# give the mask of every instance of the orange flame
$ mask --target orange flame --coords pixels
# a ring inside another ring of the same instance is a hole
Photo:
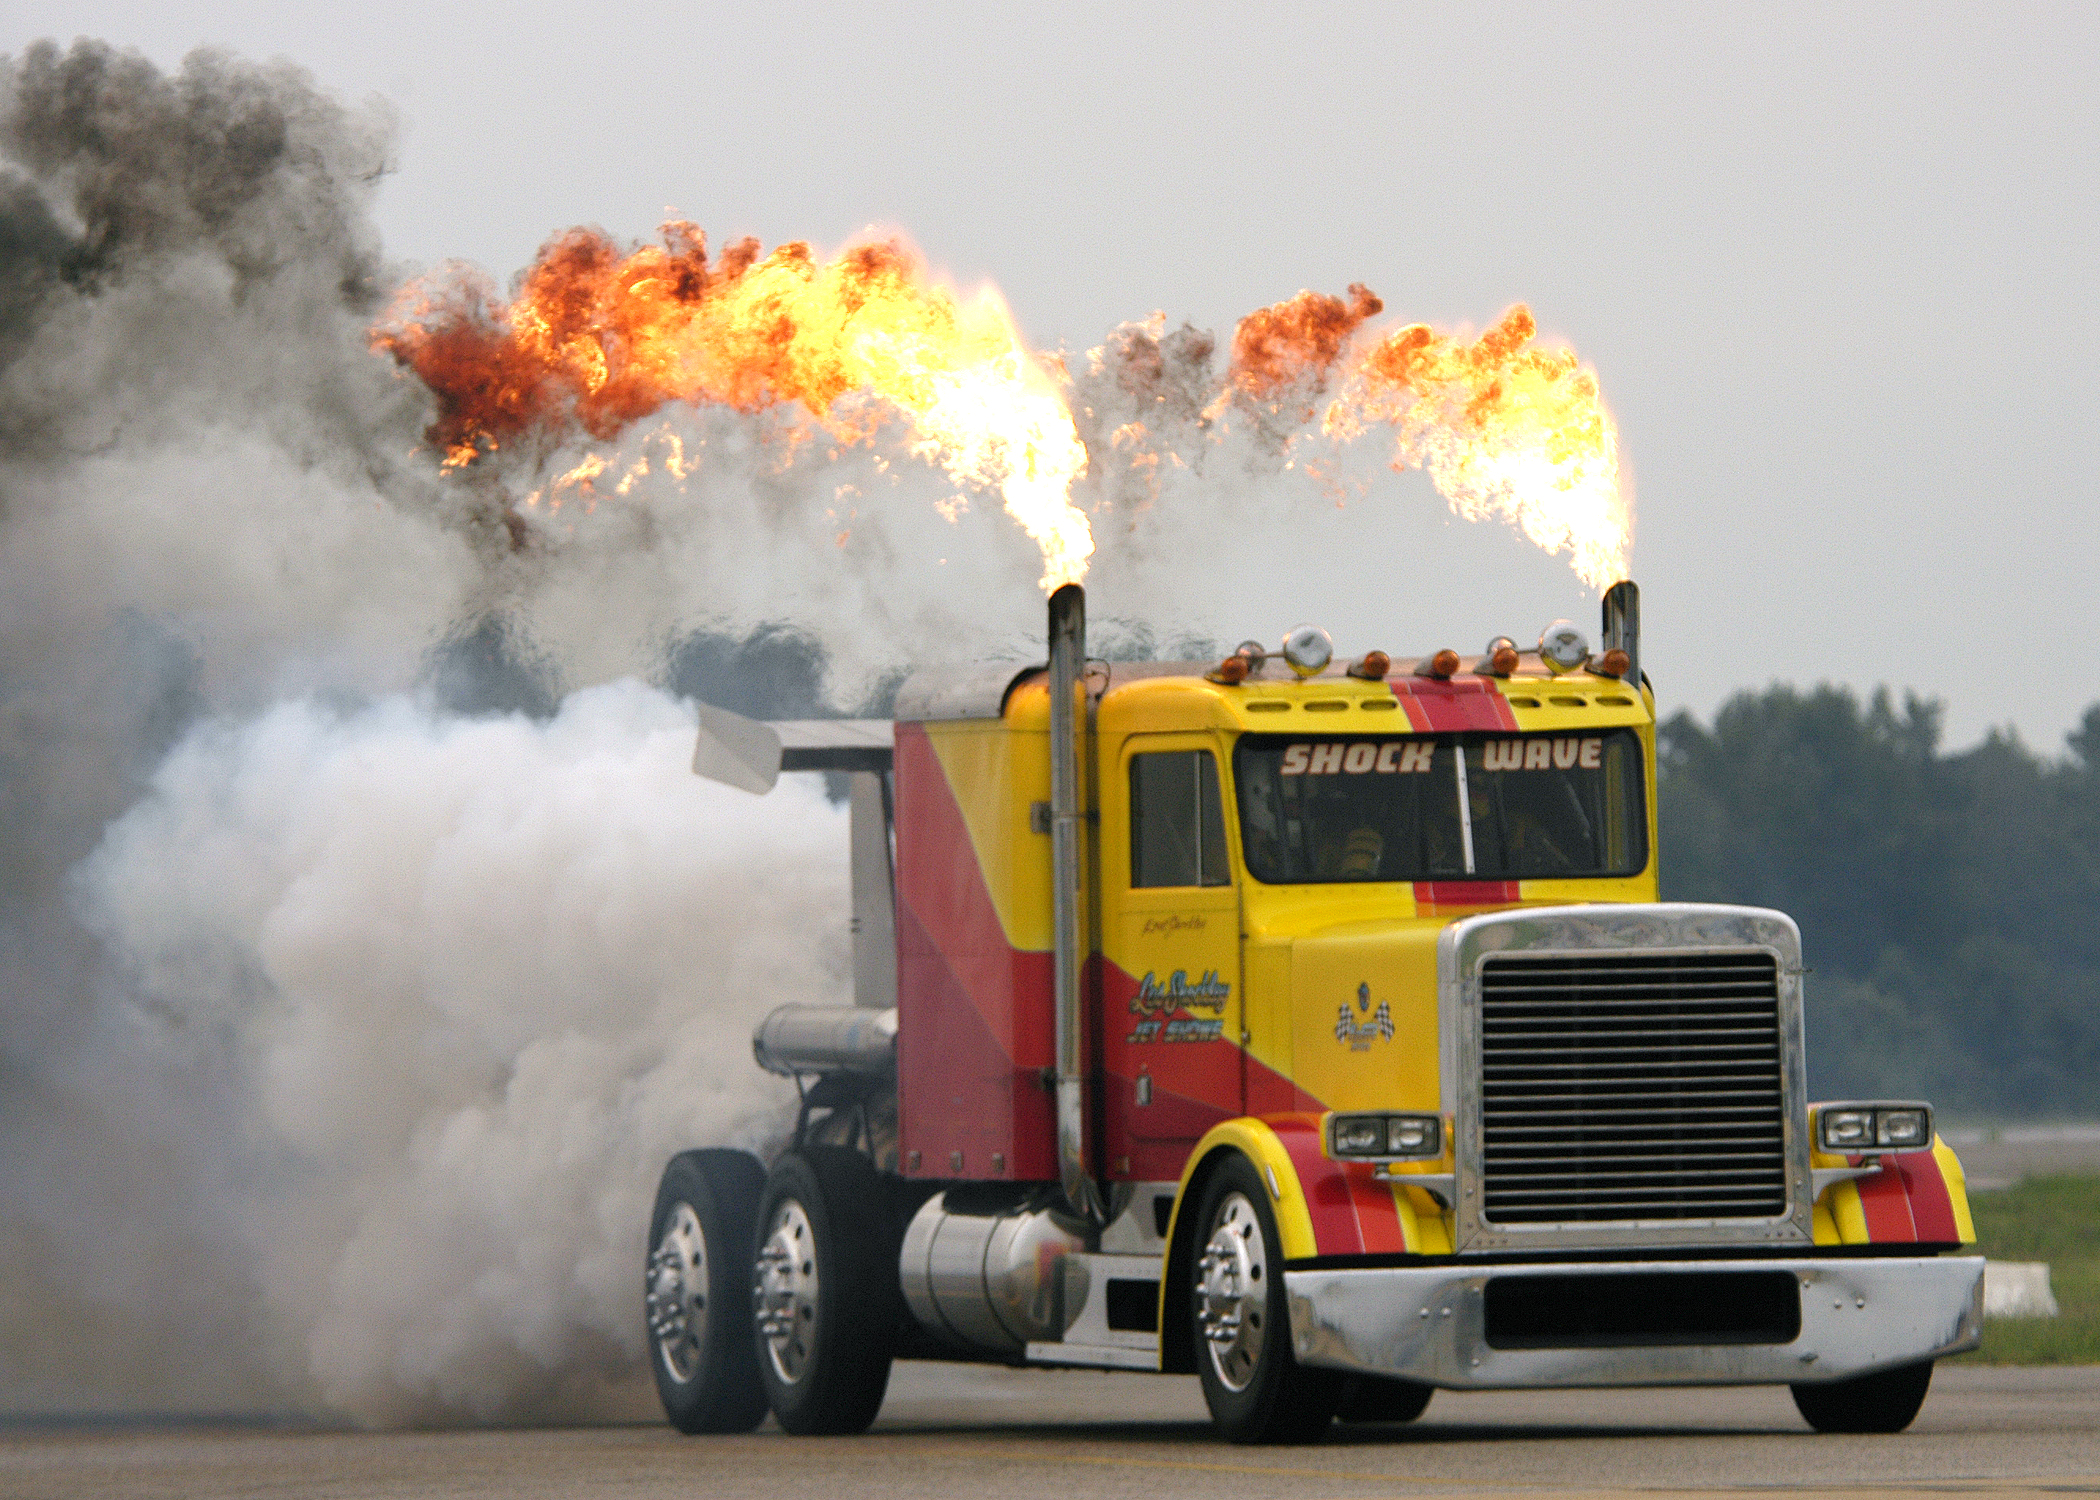
[[[682,221],[664,226],[661,243],[622,253],[600,232],[576,229],[549,242],[507,303],[471,274],[455,270],[408,285],[372,331],[373,344],[421,377],[438,399],[429,437],[455,469],[521,440],[549,447],[578,432],[604,441],[671,401],[718,404],[749,413],[797,402],[841,442],[869,441],[892,411],[908,422],[911,450],[962,483],[993,486],[1043,552],[1045,589],[1083,578],[1094,545],[1089,521],[1069,495],[1089,461],[1053,366],[1028,352],[996,291],[959,299],[896,243],[859,245],[820,265],[806,244],[789,243],[762,257],[757,240],[742,239],[710,264],[702,231]],[[1620,480],[1616,431],[1592,372],[1568,352],[1534,348],[1535,321],[1521,304],[1474,341],[1414,324],[1364,345],[1362,327],[1384,309],[1377,295],[1353,283],[1346,299],[1306,291],[1240,320],[1222,385],[1209,375],[1210,340],[1194,337],[1172,353],[1188,369],[1167,401],[1167,344],[1152,327],[1094,355],[1166,402],[1096,439],[1104,465],[1149,474],[1159,466],[1149,422],[1183,414],[1216,441],[1233,409],[1252,417],[1259,440],[1292,447],[1331,387],[1321,431],[1346,442],[1383,423],[1396,433],[1395,468],[1423,467],[1455,511],[1468,519],[1504,518],[1549,552],[1567,552],[1583,581],[1599,588],[1625,575],[1632,530],[1631,500]],[[607,461],[593,454],[544,491],[555,508],[570,490],[591,501]],[[610,486],[623,496],[648,469],[646,457]],[[674,438],[663,467],[682,478],[686,461]],[[1318,475],[1326,466],[1303,451],[1291,463]],[[959,495],[938,505],[951,521],[964,505]]]
[[[1382,309],[1380,298],[1358,283],[1344,299],[1308,291],[1244,317],[1237,326],[1224,389],[1205,414],[1219,417],[1232,397],[1268,404],[1273,413],[1296,392],[1292,421],[1311,418],[1305,399],[1340,379],[1340,392],[1323,413],[1322,432],[1332,439],[1353,440],[1380,422],[1397,430],[1394,468],[1422,467],[1458,514],[1469,520],[1501,517],[1550,553],[1568,552],[1578,576],[1599,589],[1626,575],[1633,513],[1620,478],[1615,425],[1599,394],[1596,376],[1570,353],[1532,347],[1537,327],[1527,307],[1516,305],[1492,328],[1472,342],[1416,324],[1357,348],[1358,328]],[[1296,461],[1310,474],[1323,472],[1317,460],[1302,457]]]
[[[1093,544],[1089,523],[1067,494],[1087,458],[1054,379],[1024,346],[1002,301],[988,288],[966,301],[928,280],[918,262],[896,243],[859,245],[820,265],[806,244],[790,243],[761,258],[756,240],[741,240],[710,266],[703,232],[683,222],[665,225],[662,242],[623,255],[598,231],[574,230],[549,243],[507,304],[459,273],[407,286],[373,331],[373,344],[416,373],[438,397],[438,416],[428,435],[455,468],[523,436],[580,430],[602,441],[669,402],[718,403],[747,413],[798,401],[841,441],[866,441],[877,423],[851,400],[865,392],[892,404],[911,424],[911,449],[962,482],[999,487],[1007,509],[1043,550],[1045,589],[1083,577]]]
[[[1627,575],[1633,514],[1620,478],[1616,427],[1601,398],[1594,371],[1581,366],[1572,352],[1532,347],[1537,324],[1521,303],[1471,343],[1417,324],[1380,339],[1355,360],[1356,381],[1329,408],[1322,425],[1331,436],[1354,437],[1373,421],[1389,422],[1398,432],[1394,467],[1422,466],[1456,513],[1471,521],[1495,516],[1511,523],[1549,553],[1569,552],[1574,569],[1587,585],[1600,589]]]
[[[1308,376],[1313,383],[1323,380],[1361,324],[1383,311],[1383,302],[1362,283],[1350,284],[1348,302],[1330,295],[1307,291],[1241,318],[1235,329],[1229,380],[1234,387],[1257,399],[1267,399]]]

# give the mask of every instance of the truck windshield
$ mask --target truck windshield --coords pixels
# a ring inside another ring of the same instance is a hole
[[[1246,863],[1253,877],[1266,883],[1539,878],[1635,874],[1647,863],[1640,741],[1631,729],[1586,734],[1369,736],[1242,735],[1234,753],[1235,776]]]

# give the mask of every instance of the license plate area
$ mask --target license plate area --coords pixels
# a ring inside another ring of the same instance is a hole
[[[1499,1350],[1786,1344],[1799,1337],[1801,1322],[1799,1290],[1792,1274],[1782,1271],[1673,1271],[1511,1275],[1489,1278],[1484,1294],[1486,1344]]]

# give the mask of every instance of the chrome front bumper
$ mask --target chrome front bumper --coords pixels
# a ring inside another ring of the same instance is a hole
[[[1287,1271],[1285,1277],[1296,1358],[1307,1365],[1403,1377],[1451,1388],[1794,1383],[1835,1380],[1975,1348],[1981,1339],[1983,1258],[1879,1257],[1474,1265]],[[1496,1348],[1488,1343],[1485,1288],[1498,1277],[1776,1271],[1790,1272],[1800,1289],[1800,1331],[1791,1342]]]

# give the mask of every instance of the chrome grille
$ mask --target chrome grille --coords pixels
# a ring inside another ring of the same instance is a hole
[[[1777,965],[1768,952],[1490,956],[1480,968],[1484,1220],[1504,1224],[1781,1217],[1788,1210]]]

